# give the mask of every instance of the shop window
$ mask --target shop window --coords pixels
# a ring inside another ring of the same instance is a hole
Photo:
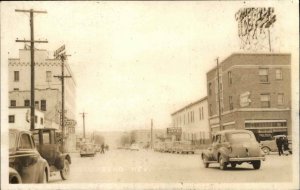
[[[268,73],[268,69],[266,68],[262,68],[260,69],[259,70],[259,78],[261,83],[268,83],[269,82]]]
[[[208,86],[209,95],[212,95],[212,83],[209,83]]]

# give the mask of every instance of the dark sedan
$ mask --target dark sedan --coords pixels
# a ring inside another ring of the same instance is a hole
[[[35,146],[34,140],[30,131],[25,130],[21,129],[14,128],[9,130],[9,169],[10,167],[9,174],[9,183],[46,183],[49,178],[49,167],[47,161],[43,158],[41,156],[37,150]]]

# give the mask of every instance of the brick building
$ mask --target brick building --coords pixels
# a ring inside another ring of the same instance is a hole
[[[264,139],[277,134],[291,134],[292,130],[291,117],[291,54],[267,53],[258,53],[252,54],[234,53],[219,64],[219,82],[218,84],[217,66],[207,73],[207,86],[208,100],[209,122],[212,132],[226,129],[239,128],[252,130],[260,140]],[[221,114],[219,116],[219,99],[220,105]],[[221,117],[221,127],[220,121],[219,117]]]
[[[204,145],[210,142],[210,130],[208,120],[208,101],[207,97],[205,97],[201,99],[187,105],[182,108],[171,114],[173,123],[173,127],[176,129],[181,129],[181,138],[176,140],[189,141],[194,145],[200,145],[198,146]]]
[[[44,126],[47,128],[54,128],[61,130],[60,118],[61,108],[61,83],[60,79],[53,77],[56,75],[61,75],[61,60],[49,58],[48,52],[44,50],[35,49],[35,108],[43,112],[44,114]],[[9,103],[10,108],[15,107],[30,107],[30,49],[25,48],[19,50],[19,58],[9,58],[8,63]],[[65,64],[65,75],[73,76],[73,77],[65,80],[65,115],[66,119],[76,121],[76,84],[73,74],[67,62]],[[75,132],[75,126],[66,126],[66,134],[68,137],[66,144],[70,151],[75,150],[76,141]]]

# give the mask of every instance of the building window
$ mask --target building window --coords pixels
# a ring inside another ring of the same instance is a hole
[[[46,71],[46,82],[51,82],[52,78],[52,72],[50,71]]]
[[[19,71],[14,71],[14,81],[17,82],[19,81]]]
[[[15,88],[12,90],[16,91],[19,91],[19,88]]]
[[[13,115],[9,115],[9,123],[15,123],[15,116]]]
[[[277,99],[278,106],[279,105],[283,105],[284,103],[284,94],[283,93],[279,93]]]
[[[212,95],[212,88],[211,90],[212,86],[212,83],[209,83],[208,86],[209,95]]]
[[[270,95],[268,94],[261,94],[260,98],[261,100],[261,104],[262,108],[269,108],[270,106]]]
[[[201,108],[199,108],[199,120],[203,119],[202,118]]]
[[[37,115],[36,117],[35,115],[35,123],[37,123],[38,119]]]
[[[282,80],[283,79],[282,74],[282,70],[280,69],[276,69],[276,80]]]
[[[12,107],[16,107],[16,100],[11,100],[10,103],[11,108]]]
[[[43,125],[43,118],[40,118],[40,124]]]
[[[39,109],[39,101],[35,101],[35,108],[38,109]]]
[[[260,69],[259,70],[259,76],[260,82],[265,83],[269,82],[268,77],[268,69],[266,68],[262,68]]]
[[[232,84],[232,75],[231,71],[228,71],[228,83],[229,85]]]
[[[213,113],[212,108],[212,104],[210,104],[209,107],[209,113],[211,117]]]
[[[204,119],[204,114],[203,107],[201,108],[202,110],[201,114],[202,112],[202,119]]]
[[[30,100],[24,100],[24,106],[26,107],[30,107]]]
[[[233,110],[233,101],[232,96],[229,96],[229,109],[232,110]]]
[[[41,109],[42,111],[46,111],[46,100],[41,100]]]

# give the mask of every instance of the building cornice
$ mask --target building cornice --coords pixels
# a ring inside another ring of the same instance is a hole
[[[189,108],[190,107],[194,106],[194,105],[204,101],[205,100],[207,100],[207,96],[204,97],[198,100],[187,105],[182,108],[181,108],[178,110],[172,113],[171,116],[172,116],[184,110]]]

